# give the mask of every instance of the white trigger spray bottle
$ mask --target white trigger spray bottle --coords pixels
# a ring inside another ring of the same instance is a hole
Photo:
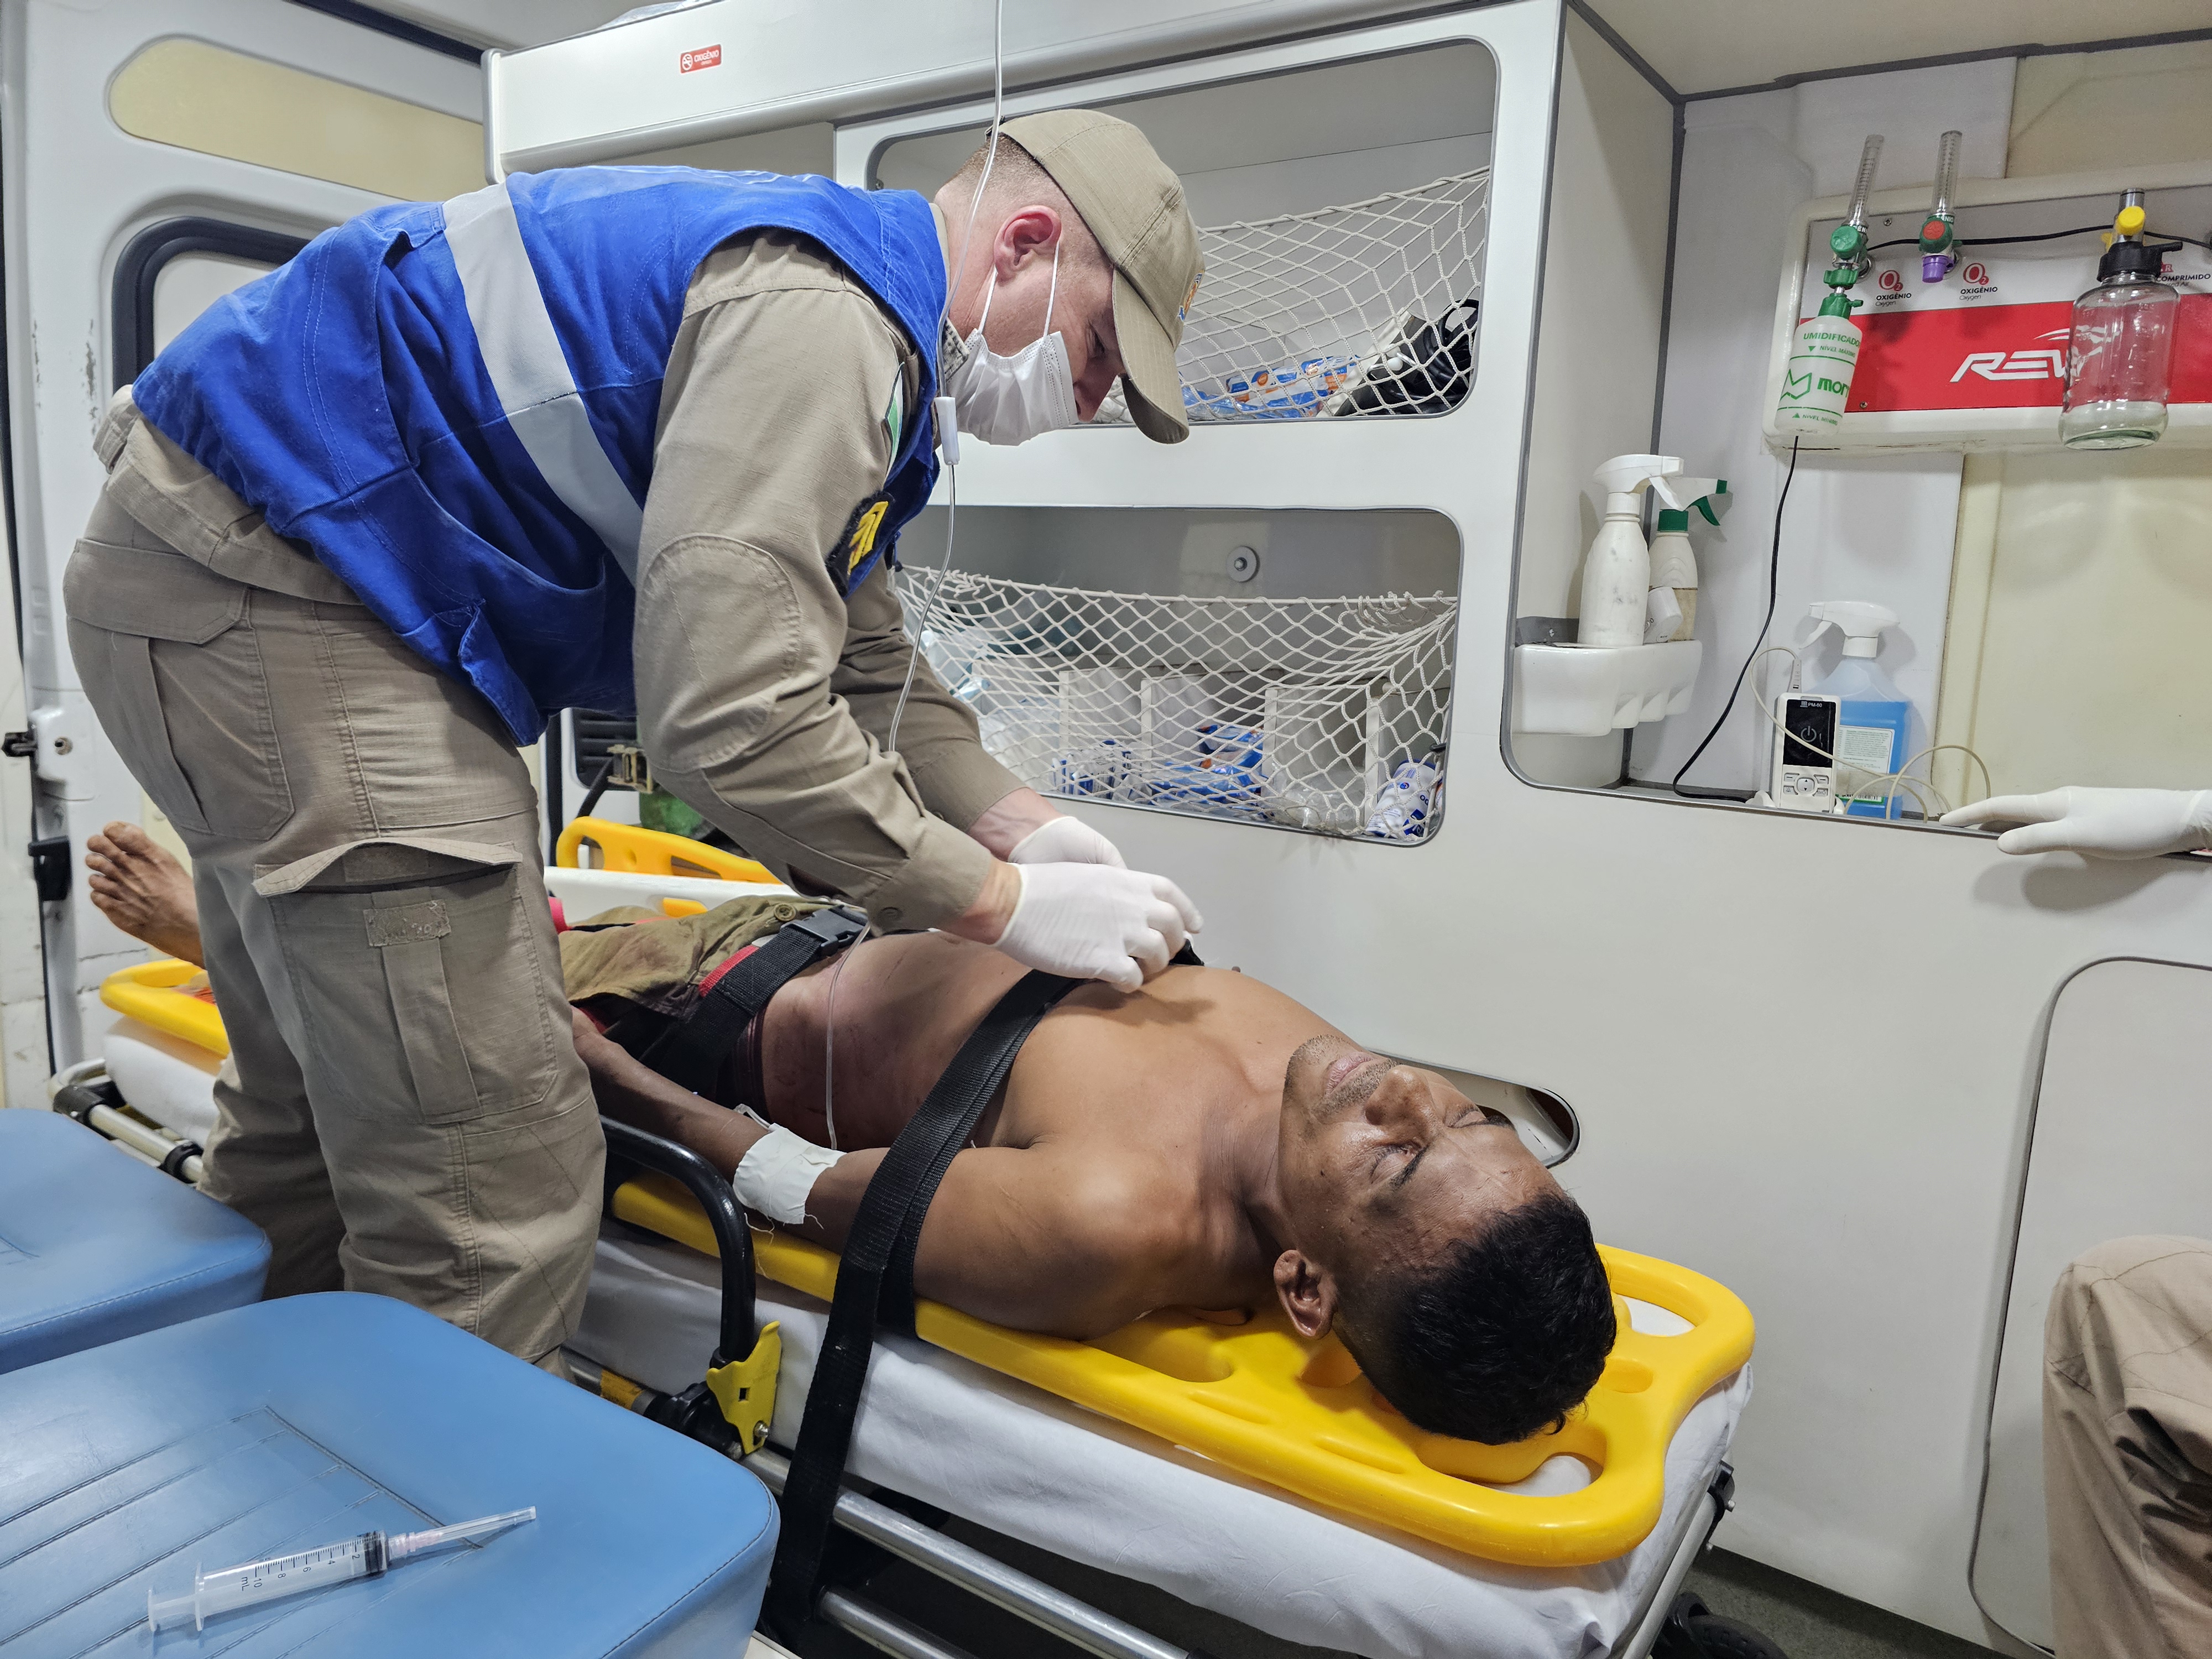
[[[1660,503],[1650,549],[1650,590],[1646,643],[1690,640],[1694,635],[1699,578],[1689,533],[1693,515],[1715,527],[1734,501],[1726,480],[1689,478],[1677,476],[1656,480],[1650,488]]]
[[[1580,592],[1578,644],[1583,647],[1634,647],[1644,643],[1651,555],[1641,530],[1642,491],[1657,479],[1679,475],[1682,464],[1678,458],[1647,454],[1614,457],[1597,469],[1595,477],[1607,495],[1603,520],[1587,552]]]
[[[1902,808],[1890,800],[1893,787],[1880,781],[1904,767],[1913,757],[1914,708],[1876,661],[1881,632],[1899,626],[1899,617],[1885,607],[1863,601],[1822,601],[1812,605],[1809,614],[1819,623],[1834,624],[1844,637],[1844,653],[1836,669],[1809,690],[1838,698],[1840,704],[1834,752],[1838,771],[1837,793],[1850,815],[1880,817],[1896,815]]]

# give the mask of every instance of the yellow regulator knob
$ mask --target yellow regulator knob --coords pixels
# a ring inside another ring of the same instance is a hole
[[[2146,213],[2141,206],[2132,205],[2122,208],[2114,220],[2115,234],[2124,238],[2138,236],[2142,233],[2146,223]]]

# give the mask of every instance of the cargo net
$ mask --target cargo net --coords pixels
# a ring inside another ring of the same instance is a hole
[[[1455,602],[1450,596],[1293,599],[1176,597],[1094,592],[952,571],[930,600],[937,573],[903,573],[899,586],[927,656],[946,685],[976,710],[985,747],[1027,784],[1048,795],[1114,801],[1344,836],[1395,841],[1425,840],[1439,817]]]
[[[1177,355],[1187,415],[1194,423],[1441,413],[1457,406],[1473,383],[1491,173],[1485,167],[1342,206],[1199,230],[1206,268]],[[1127,422],[1128,416],[1118,383],[1095,419]]]

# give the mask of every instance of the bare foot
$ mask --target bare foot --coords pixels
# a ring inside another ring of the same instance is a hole
[[[192,880],[177,860],[135,824],[118,821],[88,838],[86,860],[93,902],[118,928],[161,951],[204,967],[204,962]]]

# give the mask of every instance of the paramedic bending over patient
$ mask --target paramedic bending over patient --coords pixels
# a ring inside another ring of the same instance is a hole
[[[2068,1266],[2052,1292],[2046,1324],[2043,1399],[2044,1468],[2057,1659],[2125,1659],[2203,1653],[2212,1623],[2212,1241],[2152,1236],[2118,1239],[2095,1246]],[[2070,851],[2100,858],[2138,859],[2212,848],[2212,791],[2068,787],[2038,795],[1999,797],[1959,809],[1942,818],[1947,825],[2014,823],[1998,840],[2006,853]]]
[[[1199,926],[1190,902],[1165,878],[1128,872],[1103,837],[1054,811],[981,750],[975,720],[915,659],[882,565],[937,476],[932,398],[948,392],[970,441],[1012,442],[1091,416],[1118,376],[1138,428],[1159,442],[1187,436],[1174,354],[1201,265],[1180,185],[1134,127],[1073,110],[1007,123],[986,185],[980,158],[930,200],[809,179],[664,168],[574,169],[366,215],[320,236],[288,265],[213,306],[112,404],[95,443],[110,476],[64,581],[71,647],[89,700],[128,766],[190,846],[210,972],[232,1040],[204,1185],[270,1232],[272,1295],[347,1286],[404,1298],[531,1360],[548,1361],[579,1320],[600,1199],[603,1139],[569,1027],[540,873],[533,790],[518,751],[563,707],[635,708],[656,777],[757,858],[861,905],[884,928],[945,928],[1032,966],[1135,988]],[[883,749],[908,672],[900,757]]]

